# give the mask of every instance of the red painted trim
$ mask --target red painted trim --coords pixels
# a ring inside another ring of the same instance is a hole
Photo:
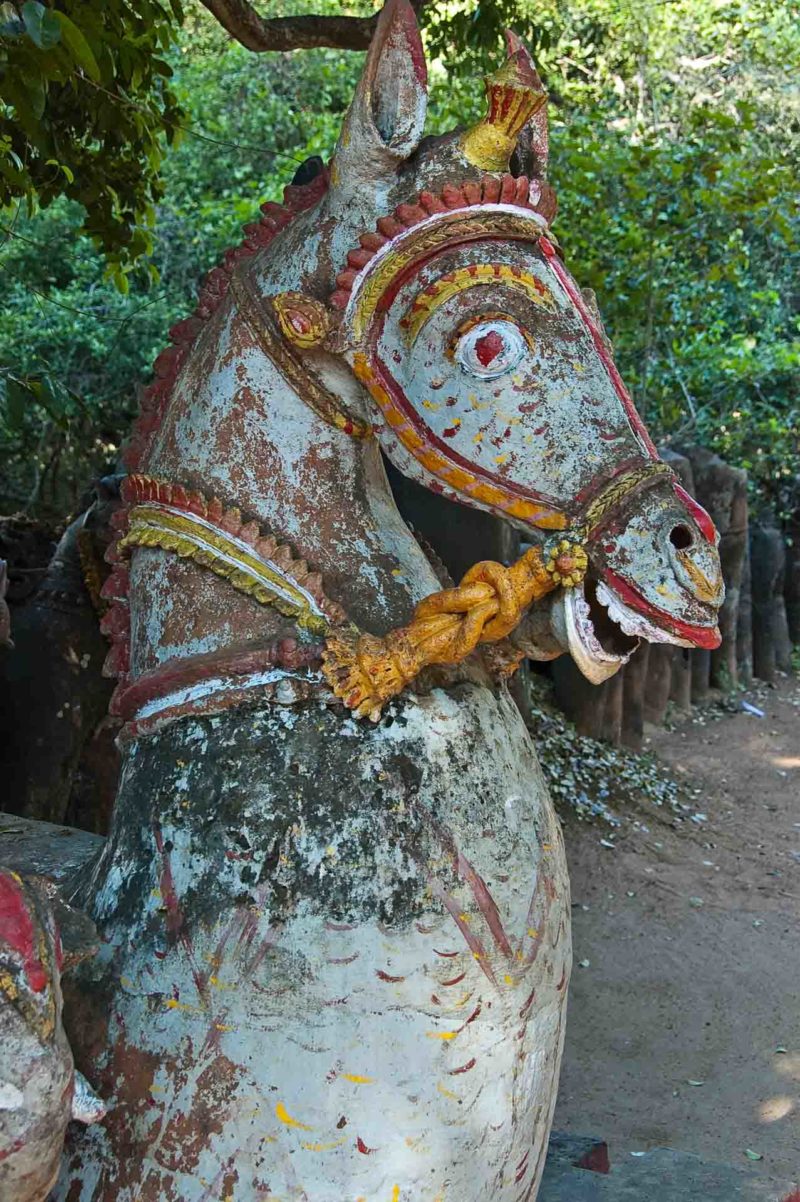
[[[552,269],[575,306],[591,335],[596,349],[606,369],[626,412],[631,425],[653,459],[659,459],[659,455],[629,394],[599,330],[587,308],[578,288],[558,257],[555,249],[546,236],[542,236],[539,241],[540,246]]]
[[[173,659],[140,675],[123,687],[119,687],[112,698],[110,712],[115,716],[125,719],[132,718],[144,706],[167,694],[217,676],[243,676],[276,668],[295,670],[317,664],[321,659],[322,644],[302,644],[292,638],[285,638],[265,647],[231,651],[227,649],[210,653]]]
[[[718,626],[710,627],[690,624],[670,616],[648,601],[632,586],[611,570],[603,570],[602,578],[626,605],[652,619],[654,623],[667,632],[689,641],[699,648],[713,650],[721,645],[721,635]]]
[[[0,943],[21,958],[24,973],[30,988],[34,993],[41,993],[49,983],[49,974],[38,953],[37,932],[31,912],[31,906],[19,882],[8,871],[1,871],[0,876]]]
[[[717,540],[717,530],[712,520],[706,510],[675,480],[673,486],[675,492],[678,497],[686,506],[701,531],[711,545],[715,547]]]

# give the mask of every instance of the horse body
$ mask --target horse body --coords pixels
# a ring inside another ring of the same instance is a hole
[[[108,938],[85,998],[81,1024],[112,1049],[102,1082],[113,1086],[118,1108],[113,1122],[84,1134],[64,1168],[62,1194],[73,1199],[273,1198],[327,1202],[363,1197],[501,1199],[533,1196],[554,1103],[569,962],[568,894],[561,839],[526,731],[511,701],[470,682],[399,703],[389,729],[347,724],[328,708],[253,709],[179,723],[147,739],[125,767],[111,843],[101,864],[94,911]]]
[[[520,715],[471,651],[481,639],[518,656],[503,643],[535,600],[557,589],[552,636],[601,676],[623,664],[637,636],[699,642],[712,639],[717,589],[712,532],[668,479],[617,377],[601,335],[545,234],[554,203],[545,183],[502,170],[524,124],[530,165],[546,155],[541,88],[524,51],[512,38],[508,73],[489,85],[488,125],[424,143],[424,61],[410,5],[389,0],[329,173],[288,191],[289,210],[268,206],[264,222],[201,294],[198,316],[176,329],[133,444],[107,599],[126,755],[110,838],[99,861],[78,887],[105,940],[67,1006],[75,1055],[113,1107],[109,1122],[72,1140],[55,1197],[72,1202],[228,1199],[292,1202],[531,1202],[537,1192],[555,1096],[570,962],[569,895],[560,831]],[[437,594],[437,576],[392,503],[378,444],[400,469],[433,490],[510,519],[537,544],[512,568],[480,563],[457,589]],[[610,641],[591,621],[600,595],[616,630]],[[402,690],[429,664],[415,690]]]

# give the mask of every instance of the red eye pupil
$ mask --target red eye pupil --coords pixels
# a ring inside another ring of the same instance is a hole
[[[501,334],[495,330],[490,330],[475,341],[475,353],[479,362],[484,368],[489,367],[493,360],[505,350],[505,341]]]

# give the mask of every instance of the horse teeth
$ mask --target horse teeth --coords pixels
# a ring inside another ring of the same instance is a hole
[[[688,642],[663,630],[642,615],[629,608],[615,596],[605,584],[599,583],[597,589],[597,599],[607,608],[609,616],[627,636],[639,639],[643,638],[652,643],[663,643],[682,646],[691,646]]]

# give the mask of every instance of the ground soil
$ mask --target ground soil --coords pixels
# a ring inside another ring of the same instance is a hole
[[[572,885],[575,956],[563,1072],[555,1122],[558,1129],[604,1137],[610,1144],[612,1162],[661,1144],[732,1164],[749,1164],[764,1175],[800,1184],[800,742],[800,681],[783,677],[777,688],[744,695],[767,714],[763,719],[743,712],[689,717],[667,730],[651,730],[649,748],[687,784],[705,821],[677,820],[675,813],[647,803],[620,828],[610,849],[599,842],[609,833],[596,825],[564,819]]]

